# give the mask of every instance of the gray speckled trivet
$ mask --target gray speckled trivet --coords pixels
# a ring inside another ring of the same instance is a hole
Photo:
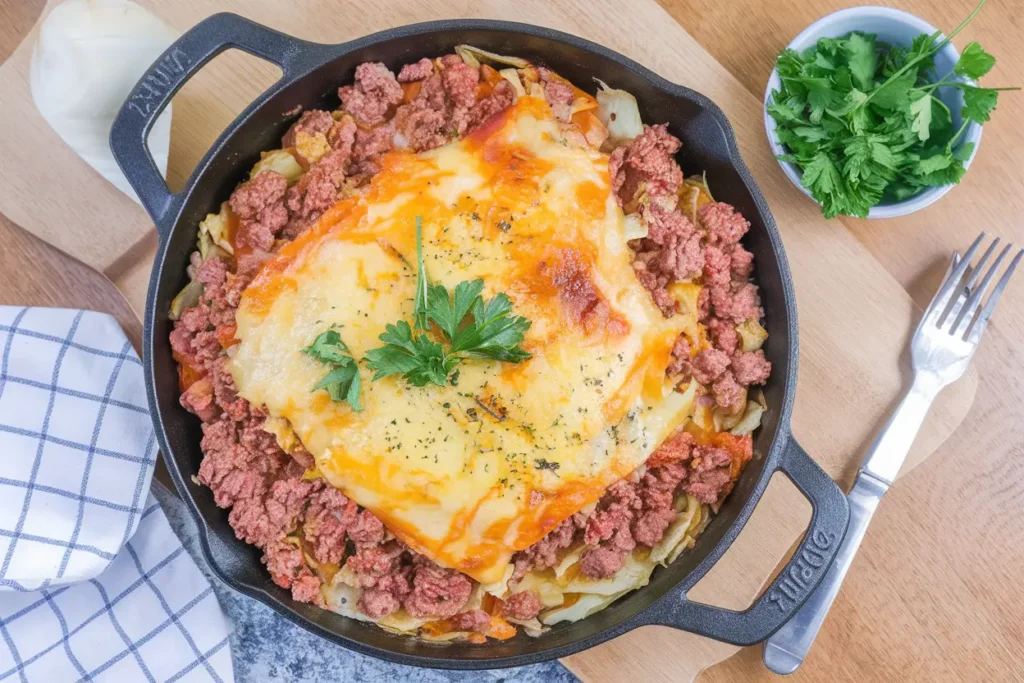
[[[528,683],[573,683],[578,680],[556,661],[520,668],[462,673],[424,669],[388,663],[352,652],[323,640],[290,623],[259,602],[238,594],[218,580],[210,571],[199,551],[196,527],[181,500],[155,480],[152,491],[161,504],[172,527],[200,568],[209,579],[233,628],[230,640],[236,680],[251,683],[287,681],[346,683],[391,683],[398,681],[413,683],[472,682],[481,681]]]

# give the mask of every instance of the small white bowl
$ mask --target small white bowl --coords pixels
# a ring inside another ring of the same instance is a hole
[[[933,34],[938,30],[926,21],[901,10],[876,6],[861,6],[838,11],[823,17],[804,29],[787,47],[801,52],[815,45],[820,38],[838,38],[855,31],[875,34],[878,41],[901,46],[909,46],[915,37],[921,34]],[[953,185],[926,188],[918,194],[903,201],[879,204],[870,209],[868,218],[887,218],[905,215],[919,210],[935,202],[952,189]],[[773,69],[766,88],[764,120],[770,146],[776,157],[786,152],[776,138],[776,121],[766,112],[773,90],[781,90],[781,82],[777,70]],[[937,96],[950,108],[954,130],[959,129],[962,119],[963,98],[960,89],[940,88]],[[951,72],[960,54],[950,42],[935,57],[935,72],[941,76]],[[969,166],[977,152],[982,133],[982,125],[972,121],[957,142],[956,148],[968,142],[974,142],[973,152],[964,163],[965,168]],[[790,181],[807,196],[813,198],[809,190],[801,184],[801,170],[794,164],[779,160],[780,165]]]

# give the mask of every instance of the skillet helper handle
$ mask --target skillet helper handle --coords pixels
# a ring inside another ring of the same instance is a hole
[[[678,603],[667,605],[655,623],[671,626],[737,645],[750,645],[764,640],[781,627],[793,616],[822,579],[838,552],[849,522],[849,506],[841,489],[810,457],[791,435],[780,460],[780,468],[813,505],[812,518],[805,534],[794,555],[764,593],[745,611],[734,611],[688,600],[684,595]]]
[[[284,78],[291,76],[304,48],[311,44],[230,13],[221,13],[208,17],[176,40],[144,74],[125,100],[111,127],[110,144],[114,157],[156,225],[162,239],[171,229],[168,219],[175,213],[171,210],[180,196],[169,190],[148,149],[147,137],[156,120],[180,88],[210,60],[226,49],[234,47],[274,63],[282,69]]]

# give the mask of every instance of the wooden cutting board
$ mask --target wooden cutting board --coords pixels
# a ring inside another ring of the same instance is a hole
[[[270,0],[141,0],[143,4],[182,32],[215,11],[234,11],[297,36],[320,42],[341,42],[388,27],[440,18],[479,17],[524,21],[572,32],[624,53],[670,79],[707,94],[726,112],[736,131],[741,152],[767,198],[784,238],[797,290],[801,344],[800,376],[792,425],[796,436],[817,461],[844,486],[849,484],[866,443],[894,405],[907,373],[904,350],[918,313],[907,294],[838,221],[824,221],[816,207],[789,185],[767,148],[759,103],[653,0],[633,0],[627,5],[608,0],[481,2],[442,0],[358,2],[318,0],[284,4]],[[33,108],[26,81],[34,30],[0,69],[0,102],[4,103],[5,125],[0,132],[0,213],[109,277],[141,312],[157,239],[144,210],[110,186],[61,142]],[[783,476],[776,478],[731,550],[690,593],[691,598],[736,609],[747,607],[800,534],[809,518],[809,506]],[[172,187],[180,186],[210,143],[252,97],[277,77],[277,68],[233,51],[215,59],[175,97],[169,175]],[[705,668],[735,653],[738,648],[662,627],[646,627],[564,661],[585,681],[621,681],[628,677],[659,681],[689,681]],[[924,461],[964,418],[975,394],[976,376],[971,372],[940,396],[902,472]]]

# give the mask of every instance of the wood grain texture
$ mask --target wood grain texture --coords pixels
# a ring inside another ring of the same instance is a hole
[[[817,426],[829,423],[829,412],[816,405],[808,405],[808,398],[817,395],[828,395],[829,390],[835,392],[837,388],[834,383],[830,384],[827,375],[836,366],[850,363],[870,366],[871,358],[858,354],[856,349],[850,350],[840,345],[841,350],[851,355],[837,359],[828,358],[829,346],[833,347],[856,334],[858,324],[861,329],[873,324],[872,320],[855,320],[851,330],[825,331],[820,338],[812,336],[809,344],[808,333],[804,333],[804,357],[802,361],[801,386],[796,421],[798,432],[809,448],[818,456],[817,446],[821,446],[821,452],[844,454],[837,462],[829,465],[834,475],[848,476],[851,470],[850,464],[857,459],[849,454],[856,450],[884,410],[878,406],[886,404],[885,397],[894,394],[894,381],[898,385],[898,373],[888,372],[888,382],[875,387],[871,381],[859,383],[854,382],[847,390],[851,396],[858,396],[858,391],[866,392],[864,401],[872,402],[874,419],[862,419],[863,427],[851,434],[845,432],[833,435],[829,430],[822,430]],[[666,629],[648,629],[633,634],[620,644],[627,651],[635,649],[626,660],[616,659],[620,649],[600,648],[582,657],[574,658],[572,665],[589,680],[625,680],[635,677],[637,668],[645,669],[653,680],[685,680],[685,671],[694,672],[705,665],[696,666],[695,659],[710,654],[719,659],[735,649],[702,641],[701,646],[709,649],[696,653],[680,645],[680,634]],[[562,7],[531,6],[525,15],[523,8],[489,2],[483,7],[466,3],[449,3],[441,6],[425,8],[427,12],[438,12],[438,16],[467,15],[494,15],[523,20],[524,16],[536,23],[560,26],[565,26],[570,16],[575,23],[575,32],[604,42],[610,46],[636,56],[642,52],[660,48],[655,38],[685,43],[682,49],[689,49],[692,45],[686,42],[687,36],[668,35],[658,31],[649,41],[637,28],[643,26],[643,21],[664,22],[664,15],[654,13],[648,8],[633,19],[634,31],[611,39],[601,37],[601,27],[615,26],[620,14],[612,7],[595,8],[591,6],[584,7],[569,3]],[[703,90],[726,108],[734,122],[738,120],[735,111],[737,106],[748,111],[752,111],[749,97],[733,87],[736,83],[727,73],[718,78],[717,66],[713,61],[687,60],[681,55],[679,46],[676,45],[651,59],[640,59],[665,75]],[[346,26],[337,28],[311,25],[304,17],[308,17],[310,13],[290,14],[277,24],[283,30],[314,39],[336,42],[366,32],[357,28],[368,24],[378,28],[424,19],[424,9],[406,5],[394,5],[389,12],[377,13],[355,7],[346,13]],[[118,283],[124,291],[130,292],[134,305],[139,305],[148,270],[145,244],[137,248],[141,256],[134,262],[115,261],[111,263],[98,262]],[[722,674],[717,669],[709,674],[715,681],[727,677],[758,675],[760,669],[759,654],[751,650],[723,665]],[[172,179],[186,175],[191,167],[189,159],[195,160],[195,145],[202,143],[198,137],[194,143],[186,143],[187,152],[182,153],[174,151],[183,134],[178,132],[183,128],[188,129],[176,113],[174,136],[172,140]],[[44,268],[36,269],[37,274],[33,279],[46,280],[53,268],[69,274],[75,284],[69,288],[85,289],[79,283],[94,283],[98,290],[110,289],[97,273],[86,271],[70,274],[71,269],[58,260],[55,264],[46,263]],[[59,296],[52,292],[46,295],[27,294],[25,289],[8,290],[5,284],[0,286],[0,300],[15,301],[54,305],[83,305],[79,304],[63,304]],[[750,581],[751,575],[743,575],[742,569],[750,566],[765,567],[764,572],[756,577],[752,585],[751,593],[765,576],[772,563],[772,551],[761,548],[760,553],[747,554],[750,562],[735,572],[739,579]],[[848,639],[832,646],[831,632],[826,629],[820,649],[829,663],[822,666],[836,667],[834,659],[849,658],[843,649],[858,641]],[[47,260],[38,254],[53,255],[53,251],[44,245],[39,244],[39,249],[19,246],[12,240],[4,243],[16,245],[9,264],[18,264],[20,255],[29,260],[20,262],[36,263]],[[825,256],[838,264],[849,259],[855,260],[862,252],[862,247],[854,242],[840,238],[844,250],[833,251]],[[926,592],[927,583],[918,580],[918,573],[911,562],[891,571],[900,577],[902,584],[914,584],[918,593]],[[846,664],[855,680],[874,678],[875,670],[869,659],[862,659]],[[749,124],[741,133],[741,143],[744,147],[744,155],[750,162],[751,148],[756,148],[759,140],[763,145],[763,137],[757,138],[756,126]],[[767,536],[772,526],[761,526],[764,521],[755,516],[748,529],[741,537],[740,545],[750,535],[755,544],[759,536]],[[197,9],[197,3],[180,3],[186,23],[178,24],[183,29],[208,13]],[[246,96],[243,90],[225,94],[207,89],[202,93],[209,97],[226,98],[218,100],[230,113],[233,99],[242,99]],[[766,149],[756,151],[761,163],[752,165],[760,183],[765,186],[765,174],[772,174],[773,165],[762,160]],[[798,532],[803,518],[798,514],[785,517],[793,528],[775,529],[792,539]],[[900,311],[897,317],[902,316],[899,321],[888,321],[892,329],[910,330],[906,323],[911,314],[909,302]],[[939,654],[938,643],[933,641],[926,647],[919,646],[921,660],[936,659]],[[913,280],[923,269],[917,263],[912,271],[909,266],[904,270],[892,274],[902,282]],[[270,11],[269,3],[248,3],[241,10],[252,16],[260,16],[259,12]],[[924,543],[941,535],[933,529],[924,531],[915,527],[903,533],[915,533]],[[786,196],[785,181],[783,177],[781,186],[776,180],[772,180],[773,192],[781,192],[782,200],[770,195],[773,207],[780,201],[791,201]],[[829,302],[805,302],[806,296],[802,295],[800,301],[802,319],[806,319],[805,311],[810,307],[817,311]],[[719,12],[726,13],[731,12],[735,5],[704,8],[704,18]],[[765,503],[771,504],[774,496],[781,496],[784,501],[787,493],[784,489],[777,493],[774,481]],[[99,295],[90,306],[103,310],[115,310]],[[826,377],[819,381],[808,381],[808,374],[815,375],[819,372],[807,370],[809,366],[821,370]],[[0,237],[6,237],[8,233],[15,234],[17,229],[7,224],[0,224]],[[883,286],[880,291],[870,290],[868,296],[884,298],[892,293]],[[813,292],[814,281],[802,284],[798,281],[798,292]],[[820,235],[827,253],[834,248],[825,231]],[[696,31],[679,14],[679,7],[673,6],[672,10],[691,33]],[[916,473],[896,490],[910,487],[920,474]],[[813,212],[802,211],[798,219],[812,221]],[[0,0],[0,11],[4,17],[8,16],[3,10],[5,4],[16,4],[9,0]],[[734,26],[745,23],[748,18],[740,17],[729,21]],[[705,44],[719,61],[726,62],[712,46]],[[893,618],[887,625],[903,625],[904,618]],[[870,249],[874,245],[855,232],[863,244]],[[827,668],[810,673],[824,680],[823,671],[828,672]],[[747,46],[738,44],[738,39],[734,38],[733,48],[740,51]],[[5,258],[0,262],[4,267],[3,272],[10,272],[8,262]],[[944,245],[934,247],[930,253],[935,254],[945,249]],[[942,575],[941,567],[937,565],[931,572]],[[645,664],[642,660],[646,657],[653,657],[651,664]],[[984,493],[987,489],[980,483],[976,489]],[[704,79],[710,79],[716,88],[709,87]],[[1012,615],[1003,615],[1010,620],[1008,628],[1012,628]],[[167,6],[162,3],[157,6],[158,13]],[[791,490],[789,496],[789,506],[793,506]],[[722,25],[721,32],[727,31],[729,27]],[[741,78],[742,85],[748,85],[745,78]],[[936,445],[942,439],[938,437],[932,445]],[[820,348],[821,352],[813,352],[814,347]],[[140,239],[147,238],[143,230]],[[726,574],[725,580],[735,578]],[[866,634],[862,633],[857,636],[864,639]],[[797,194],[795,201],[803,201]],[[795,258],[793,267],[797,270],[797,263]],[[754,80],[761,80],[762,76],[756,76]],[[792,239],[787,235],[787,245]],[[745,75],[733,70],[733,74]],[[746,104],[735,105],[744,100]],[[221,127],[228,121],[222,120]],[[784,230],[790,224],[787,220]],[[722,88],[719,81],[726,84]],[[901,545],[897,539],[895,546]],[[1009,629],[1008,634],[1016,633]],[[720,92],[711,92],[714,88]],[[699,587],[704,588],[705,581]],[[808,353],[810,345],[812,353]],[[862,589],[870,591],[870,587]]]
[[[1024,639],[1024,620],[1014,588],[1024,582],[1019,521],[1024,513],[1024,370],[1020,341],[1024,335],[1024,278],[1019,273],[1004,297],[974,363],[981,378],[977,397],[968,417],[927,464],[900,481],[884,500],[809,660],[791,680],[798,681],[1024,681],[1019,652]],[[938,204],[911,216],[881,221],[843,219],[847,228],[923,306],[930,299],[947,253],[965,247],[981,229],[1024,244],[1024,174],[1020,160],[1024,154],[1024,93],[1006,93],[985,130],[977,157],[963,183]],[[848,5],[848,0],[779,0],[770,4],[752,0],[660,0],[667,10],[754,95],[760,98],[777,52],[804,27],[819,17]],[[961,46],[975,39],[1000,60],[983,82],[995,85],[1024,85],[1024,43],[1019,41],[1024,17],[1018,0],[991,1],[956,41]],[[760,648],[749,648],[704,673],[699,680],[713,682],[780,680],[762,668]],[[878,4],[898,6],[948,30],[971,11],[975,0],[905,0]]]

